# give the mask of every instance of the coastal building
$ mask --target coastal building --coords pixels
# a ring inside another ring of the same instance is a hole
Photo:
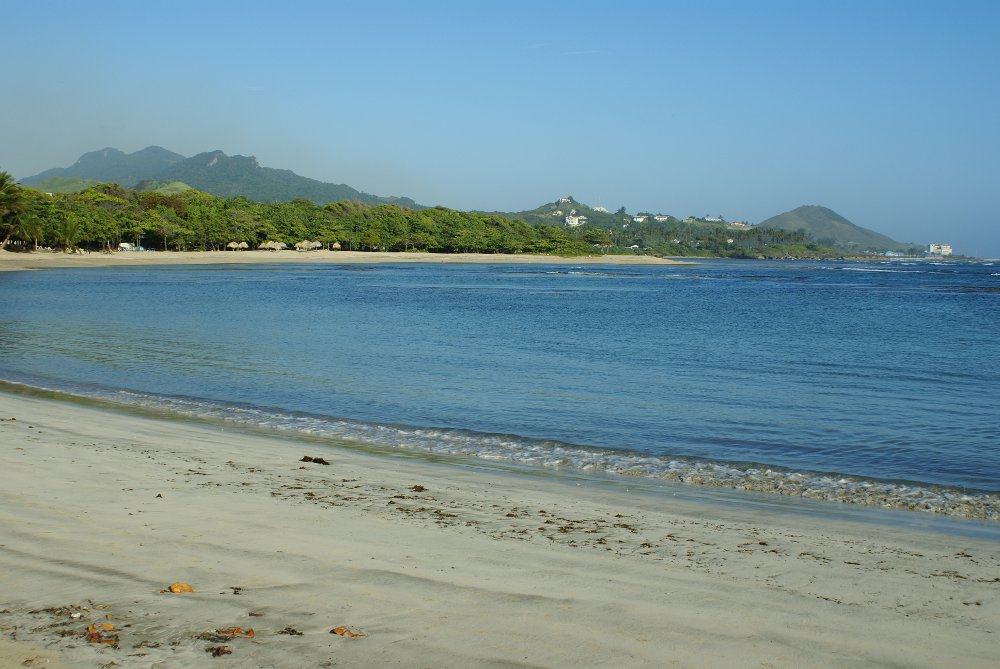
[[[730,229],[747,230],[751,228],[751,226],[741,221],[735,221],[728,224],[727,227]]]
[[[933,243],[928,246],[928,255],[947,256],[951,256],[953,253],[952,247],[947,244],[935,244]]]
[[[669,220],[670,216],[666,215],[658,214],[653,217],[655,221],[660,222],[664,222],[668,220]]]
[[[582,215],[578,216],[570,215],[565,217],[565,223],[567,227],[579,227],[587,222],[587,217]]]
[[[634,218],[633,216],[633,221],[637,223],[641,223],[645,222],[647,217],[645,216],[635,216]]]

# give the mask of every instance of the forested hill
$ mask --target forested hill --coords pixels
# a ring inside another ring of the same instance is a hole
[[[374,204],[396,204],[403,207],[420,208],[411,198],[382,197],[359,191],[347,185],[327,183],[301,176],[289,170],[262,167],[253,156],[229,156],[221,151],[204,152],[189,158],[159,147],[152,146],[129,155],[112,148],[86,153],[70,167],[51,169],[22,180],[22,184],[53,192],[67,192],[66,184],[79,184],[81,190],[97,182],[112,182],[127,188],[134,188],[145,182],[169,183],[182,182],[198,190],[220,197],[242,197],[261,202],[286,202],[301,198],[319,204],[348,200]]]
[[[794,231],[801,230],[813,241],[831,247],[851,252],[915,251],[919,252],[924,249],[915,244],[898,242],[884,235],[856,225],[830,209],[820,206],[811,205],[799,207],[761,222],[757,227]]]
[[[83,154],[72,166],[65,168],[54,168],[21,180],[21,184],[38,187],[48,180],[57,179],[56,183],[67,183],[72,180],[87,183],[114,182],[126,187],[132,187],[141,181],[150,179],[156,174],[184,160],[184,156],[157,146],[151,146],[133,153],[127,154],[115,148],[108,148]]]
[[[731,228],[720,222],[661,220],[654,219],[602,228],[584,224],[570,226],[551,217],[537,225],[495,214],[457,211],[441,207],[414,209],[391,204],[367,204],[356,200],[330,203],[321,206],[302,198],[282,203],[254,202],[242,196],[221,198],[175,183],[144,190],[126,189],[115,183],[102,183],[78,193],[51,193],[11,185],[8,214],[0,219],[0,240],[9,241],[8,250],[29,251],[45,247],[113,251],[123,244],[150,249],[209,250],[224,248],[271,248],[275,243],[293,247],[308,240],[309,247],[369,251],[405,251],[503,253],[534,253],[568,255],[633,254],[745,257],[828,257],[835,252],[806,242],[802,232]]]

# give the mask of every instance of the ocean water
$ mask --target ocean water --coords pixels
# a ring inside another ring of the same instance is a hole
[[[383,264],[147,267],[0,273],[0,380],[172,412],[389,447],[631,476],[969,516],[1000,519],[1000,266],[977,262],[814,262],[708,261],[686,266],[628,266]]]

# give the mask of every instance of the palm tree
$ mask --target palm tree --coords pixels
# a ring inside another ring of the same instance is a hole
[[[15,234],[26,241],[33,241],[33,251],[38,252],[39,241],[45,235],[45,225],[42,219],[36,213],[25,211],[19,216],[17,230]]]
[[[56,239],[63,247],[64,252],[69,252],[81,238],[83,233],[83,228],[81,222],[77,219],[71,216],[63,216],[56,226],[55,233]]]
[[[18,214],[25,208],[25,201],[20,188],[9,173],[0,171],[0,232],[3,236],[0,246],[0,250],[3,250],[16,228]]]

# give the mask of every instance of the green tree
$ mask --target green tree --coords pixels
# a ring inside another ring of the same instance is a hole
[[[63,251],[68,253],[72,249],[76,248],[83,235],[84,222],[79,218],[67,213],[61,214],[55,228],[55,234],[57,242],[63,247]]]
[[[15,230],[18,218],[25,206],[25,200],[21,188],[7,172],[0,171],[0,233],[3,237],[0,243],[0,250],[4,249]]]

